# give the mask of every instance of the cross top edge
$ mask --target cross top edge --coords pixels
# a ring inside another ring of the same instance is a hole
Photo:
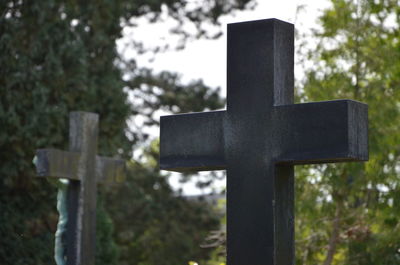
[[[252,25],[259,23],[280,23],[294,26],[294,24],[293,23],[282,20],[275,18],[269,18],[265,19],[261,19],[246,21],[237,22],[229,23],[227,24],[229,28],[231,26],[239,25],[254,24]]]
[[[99,120],[99,114],[91,112],[79,111],[71,111],[69,114],[70,119],[75,118],[84,117],[84,118],[98,122]]]

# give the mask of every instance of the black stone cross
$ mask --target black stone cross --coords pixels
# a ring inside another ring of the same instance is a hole
[[[121,160],[97,156],[98,119],[98,115],[94,113],[80,112],[72,112],[70,115],[70,122],[69,151],[64,151],[53,149],[41,149],[37,150],[37,175],[41,177],[47,177],[64,178],[69,179],[69,183],[67,193],[67,201],[68,217],[66,237],[66,249],[67,265],[95,265],[95,255],[96,209],[96,204],[97,182],[120,182],[124,180],[125,176],[125,162]]]
[[[227,260],[229,265],[294,265],[294,164],[325,163],[351,161],[364,161],[368,159],[367,133],[367,105],[349,100],[344,100],[299,104],[293,104],[294,70],[294,25],[274,19],[228,24],[227,85],[227,110],[211,112],[175,115],[161,117],[160,146],[160,168],[177,172],[227,169]]]

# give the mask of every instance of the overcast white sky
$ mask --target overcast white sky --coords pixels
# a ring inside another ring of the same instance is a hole
[[[134,49],[129,48],[130,39],[133,35],[137,39],[143,40],[145,45],[151,46],[154,43],[164,43],[169,41],[174,42],[175,40],[170,36],[168,31],[171,25],[166,22],[154,25],[155,24],[139,23],[140,27],[130,28],[124,28],[124,37],[117,42],[119,50],[128,58],[133,56],[140,66],[147,66],[159,71],[166,70],[181,73],[184,81],[188,81],[201,78],[209,85],[215,87],[221,87],[223,96],[225,96],[226,88],[226,24],[229,23],[260,19],[275,18],[289,22],[294,23],[297,29],[303,33],[316,26],[315,21],[321,10],[328,7],[329,5],[328,0],[258,0],[257,7],[253,10],[241,12],[237,12],[235,16],[226,16],[221,19],[224,35],[216,40],[199,40],[188,42],[184,50],[161,53],[155,57],[147,55],[137,55]],[[178,183],[179,175],[174,175],[170,178],[170,182],[175,188],[182,187],[185,194],[200,194],[209,190],[201,191],[197,189],[193,183],[188,183],[182,186]],[[298,77],[302,75],[302,69],[295,68],[295,75]],[[303,11],[299,13],[296,12],[298,7],[304,5]],[[220,187],[224,185],[224,181],[221,181],[216,184]]]

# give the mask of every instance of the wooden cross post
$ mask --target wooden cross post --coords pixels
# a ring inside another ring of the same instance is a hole
[[[294,25],[274,19],[228,24],[227,93],[227,110],[211,112],[175,115],[161,117],[160,146],[160,168],[177,172],[227,169],[227,260],[229,265],[294,265],[294,164],[325,163],[351,161],[364,161],[368,159],[367,133],[367,105],[349,100],[344,100],[299,104],[293,104],[294,70]]]
[[[70,138],[69,151],[64,151],[53,149],[41,149],[37,150],[37,175],[41,177],[47,177],[64,178],[69,179],[67,198],[68,219],[67,228],[66,247],[67,265],[95,265],[95,255],[96,209],[96,204],[97,182],[122,182],[125,177],[125,161],[97,156],[96,157],[97,149],[98,125],[98,115],[94,113],[80,112],[72,112],[70,115]]]

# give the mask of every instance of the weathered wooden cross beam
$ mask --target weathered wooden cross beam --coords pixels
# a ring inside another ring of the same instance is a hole
[[[80,112],[71,112],[70,119],[69,151],[64,151],[53,149],[41,149],[37,150],[37,175],[41,177],[47,177],[64,178],[69,179],[67,198],[68,219],[66,236],[66,249],[67,265],[95,265],[95,255],[96,209],[96,204],[97,182],[122,182],[125,177],[125,162],[121,160],[97,156],[98,119],[98,115],[94,113]]]
[[[177,172],[227,169],[227,259],[229,265],[294,265],[294,165],[299,164],[324,163],[352,161],[364,161],[368,159],[367,133],[367,105],[349,100],[344,100],[299,104],[293,104],[294,70],[294,25],[274,19],[262,20],[228,25],[227,97],[227,110],[203,113],[184,114],[161,117],[160,146],[160,168]]]

